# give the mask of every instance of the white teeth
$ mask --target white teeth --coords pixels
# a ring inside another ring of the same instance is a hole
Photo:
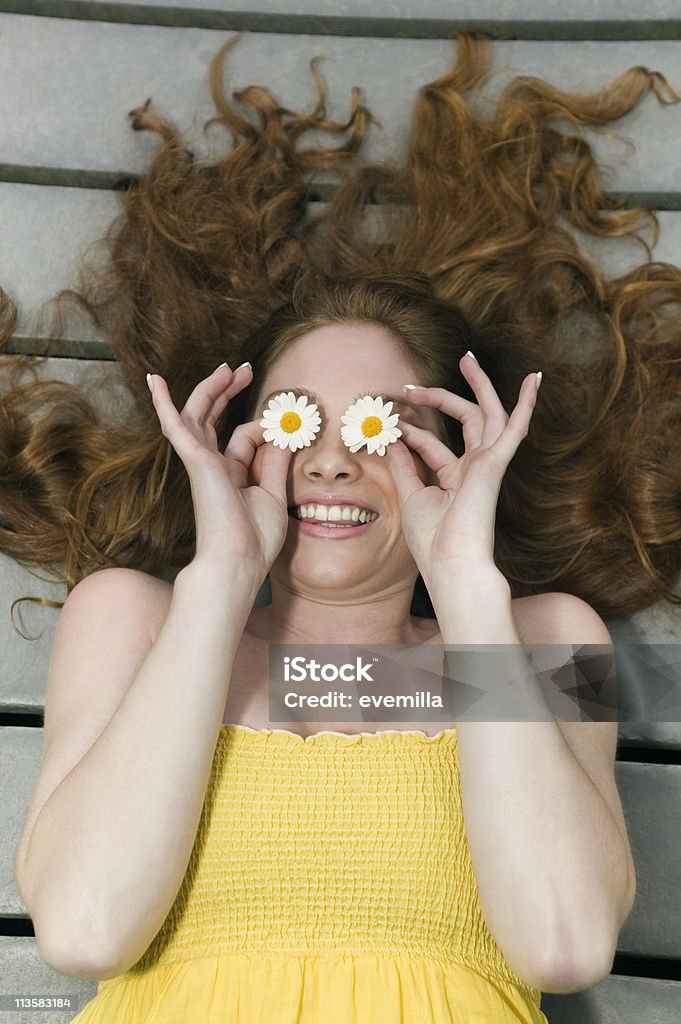
[[[308,504],[296,507],[296,516],[301,519],[313,519],[323,522],[346,522],[361,523],[370,522],[378,518],[378,513],[373,513],[355,506],[349,506]]]

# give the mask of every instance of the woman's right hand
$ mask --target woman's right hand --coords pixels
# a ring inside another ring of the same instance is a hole
[[[231,399],[253,380],[252,370],[249,364],[233,372],[226,364],[194,387],[181,413],[174,406],[165,379],[157,374],[151,375],[153,384],[152,400],[164,435],[170,442],[186,469],[189,477],[196,524],[196,552],[194,560],[220,568],[243,569],[253,574],[254,586],[260,586],[284,543],[288,527],[287,478],[292,452],[264,442],[262,429],[256,420],[236,426],[223,455],[218,449],[215,423]],[[248,486],[249,470],[259,445],[264,445],[260,485]]]

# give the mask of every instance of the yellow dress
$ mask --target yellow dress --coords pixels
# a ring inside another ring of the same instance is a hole
[[[98,982],[98,992],[73,1020],[74,1024],[399,1024],[549,1024],[540,1007],[541,993],[513,973],[484,922],[463,822],[455,729],[445,729],[432,738],[421,731],[388,731],[350,735],[326,730],[305,738],[287,730],[225,725],[220,730],[198,831],[185,878],[167,918],[141,959],[124,974]]]

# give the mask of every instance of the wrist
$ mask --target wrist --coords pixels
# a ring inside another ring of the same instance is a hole
[[[248,606],[249,612],[258,594],[263,581],[252,568],[240,562],[229,564],[203,556],[196,557],[181,570],[176,577],[175,584],[186,587],[197,587],[202,590],[212,591],[218,595]]]

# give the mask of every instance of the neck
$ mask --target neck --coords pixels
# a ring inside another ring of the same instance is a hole
[[[254,610],[249,629],[267,643],[384,644],[407,644],[424,642],[424,620],[416,619],[410,613],[414,581],[388,593],[375,593],[363,600],[352,599],[345,602],[330,594],[326,597],[318,593],[300,593],[270,575],[272,604]],[[435,620],[425,620],[431,624],[430,632],[434,633],[437,627]]]

